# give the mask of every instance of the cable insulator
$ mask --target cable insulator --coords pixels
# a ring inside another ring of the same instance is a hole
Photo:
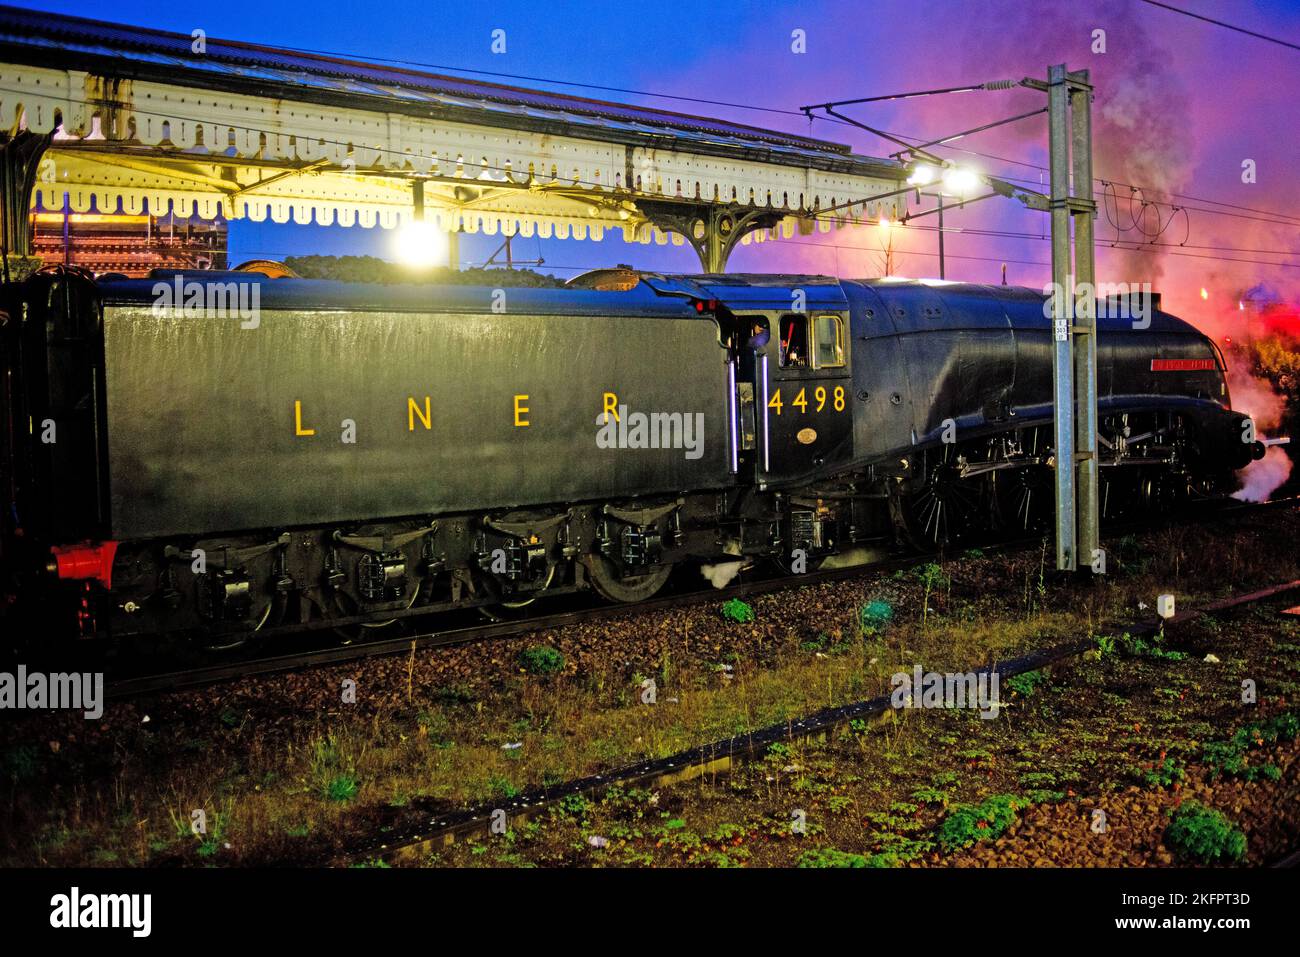
[[[1019,81],[1013,80],[999,80],[984,83],[982,88],[989,91],[1011,89],[1020,85]]]

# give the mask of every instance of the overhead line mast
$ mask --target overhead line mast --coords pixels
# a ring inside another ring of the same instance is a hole
[[[1092,185],[1091,87],[1088,70],[1069,72],[1064,64],[1049,67],[1047,81],[1031,77],[907,93],[867,97],[809,105],[800,109],[810,117],[818,110],[904,147],[894,156],[952,172],[957,167],[925,150],[954,138],[1038,115],[1040,109],[917,146],[837,112],[841,106],[945,94],[1028,88],[1048,95],[1050,189],[1047,196],[990,174],[964,174],[967,179],[986,184],[992,192],[966,201],[976,201],[1000,195],[1016,199],[1028,207],[1051,215],[1052,273],[1053,412],[1056,515],[1056,568],[1077,571],[1081,554],[1086,568],[1104,569],[1099,545],[1098,442],[1094,218],[1097,212]],[[929,182],[932,169],[923,180],[914,172],[912,183]]]

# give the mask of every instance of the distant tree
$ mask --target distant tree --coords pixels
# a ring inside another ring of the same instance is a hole
[[[1251,343],[1253,365],[1255,373],[1267,379],[1293,404],[1297,399],[1297,387],[1300,383],[1300,344],[1289,337],[1271,336],[1266,338],[1255,339]]]
[[[1249,369],[1253,376],[1268,383],[1283,397],[1284,403],[1277,429],[1278,434],[1300,437],[1300,342],[1286,334],[1276,333],[1249,340],[1244,346]]]

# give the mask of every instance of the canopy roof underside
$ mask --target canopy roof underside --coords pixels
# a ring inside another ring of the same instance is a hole
[[[899,163],[855,155],[844,145],[714,119],[210,38],[200,54],[189,36],[0,6],[0,112],[8,129],[55,134],[37,172],[32,206],[47,210],[115,212],[394,227],[413,217],[413,180],[422,180],[426,218],[444,229],[510,235],[600,239],[608,228],[623,229],[626,240],[682,242],[653,224],[640,204],[651,200],[687,217],[720,206],[769,211],[778,225],[754,234],[759,238],[902,215],[907,206],[900,190],[906,175]]]

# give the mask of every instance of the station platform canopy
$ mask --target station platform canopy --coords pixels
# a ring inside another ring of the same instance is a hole
[[[530,89],[335,56],[182,34],[0,6],[0,139],[18,183],[28,179],[27,208],[286,222],[396,227],[418,215],[448,231],[599,240],[608,229],[621,229],[627,241],[691,243],[707,271],[720,271],[735,243],[900,216],[906,212],[905,169],[898,162],[854,154],[847,145],[711,118]]]

